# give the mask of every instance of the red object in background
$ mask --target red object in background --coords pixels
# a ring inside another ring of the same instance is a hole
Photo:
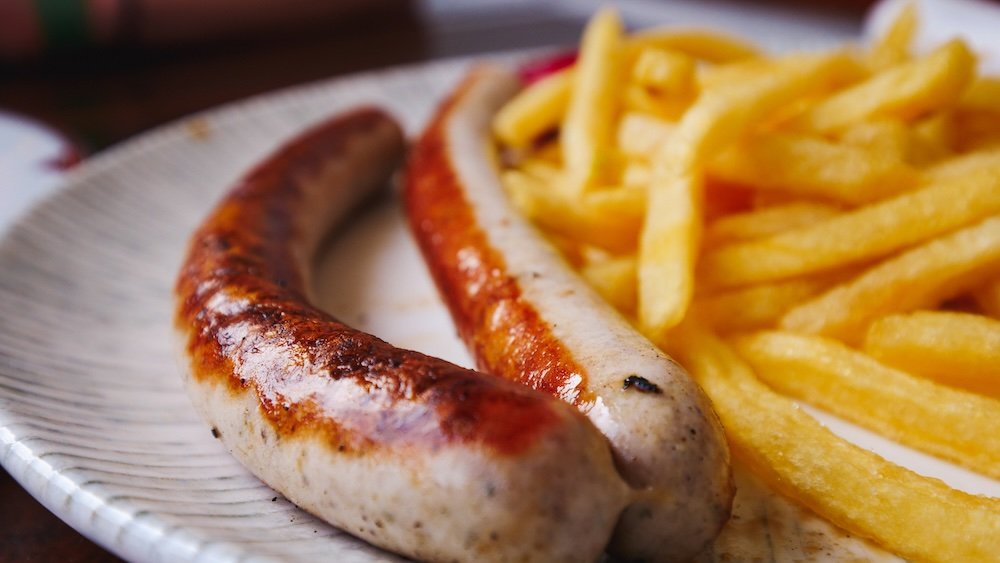
[[[571,51],[522,65],[518,71],[518,76],[524,84],[531,84],[545,77],[574,64],[578,56],[577,51]]]

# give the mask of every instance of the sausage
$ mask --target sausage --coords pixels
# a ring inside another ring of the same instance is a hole
[[[325,234],[387,181],[405,152],[403,136],[393,121],[376,109],[362,109],[327,121],[287,144],[242,178],[193,235],[175,286],[175,323],[184,364],[186,387],[196,408],[229,450],[257,476],[304,509],[373,544],[415,558],[433,561],[593,561],[600,556],[631,493],[617,472],[606,442],[590,421],[569,406],[533,389],[414,352],[399,349],[335,320],[309,303],[311,257]]]
[[[706,397],[685,371],[638,333],[575,274],[550,244],[518,213],[504,195],[496,166],[499,159],[489,134],[492,115],[520,87],[512,74],[494,67],[475,68],[440,111],[410,153],[404,195],[408,219],[430,271],[462,337],[482,369],[558,397],[585,413],[610,442],[618,469],[637,496],[622,516],[609,550],[626,560],[689,560],[715,536],[728,518],[734,491],[729,470],[729,454],[723,431]]]

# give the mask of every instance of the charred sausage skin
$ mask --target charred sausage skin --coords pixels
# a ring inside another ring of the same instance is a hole
[[[585,413],[610,441],[618,469],[635,493],[618,526],[609,550],[626,560],[673,561],[690,559],[714,537],[728,518],[734,491],[728,467],[729,455],[723,431],[706,397],[685,372],[636,331],[582,281],[507,200],[499,182],[496,149],[490,139],[490,119],[519,86],[515,76],[499,68],[481,67],[474,69],[440,111],[412,151],[407,167],[405,201],[410,224],[430,271],[461,335],[482,369],[558,397]]]
[[[619,477],[603,437],[581,413],[546,395],[497,377],[477,373],[416,352],[402,350],[340,322],[309,304],[311,259],[323,236],[387,181],[404,154],[404,137],[392,119],[376,109],[361,109],[320,124],[279,149],[241,179],[194,234],[175,286],[175,321],[188,391],[195,406],[230,451],[257,476],[306,510],[371,543],[408,556],[433,561],[587,561],[599,558],[631,493]]]

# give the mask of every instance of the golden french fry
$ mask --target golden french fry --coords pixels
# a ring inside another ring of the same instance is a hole
[[[518,165],[518,169],[526,174],[535,178],[544,183],[555,184],[562,180],[562,173],[558,166],[552,163],[536,157],[535,158],[529,157],[523,161]]]
[[[1000,78],[990,77],[978,77],[966,88],[958,102],[958,106],[963,109],[979,112],[1000,113]]]
[[[873,76],[868,80],[839,92],[820,102],[793,120],[792,126],[801,130],[829,133],[842,129],[850,124],[882,117],[894,117],[907,120],[941,109],[956,101],[969,82],[974,69],[975,59],[964,43],[959,40],[952,40],[925,57],[897,66]]]
[[[673,121],[683,114],[690,104],[693,98],[692,94],[671,95],[667,96],[659,95],[637,84],[629,84],[624,87],[621,100],[625,111],[632,113],[643,113],[662,120]]]
[[[653,157],[658,149],[668,141],[676,126],[669,122],[645,113],[633,111],[624,114],[619,121],[616,138],[617,149],[627,157],[646,159]]]
[[[657,165],[678,174],[686,173],[699,166],[745,134],[753,126],[784,105],[826,88],[827,84],[846,72],[853,71],[854,61],[844,52],[831,53],[790,55],[777,60],[772,71],[724,88],[704,91],[682,118],[670,140],[656,156]]]
[[[954,153],[957,138],[957,134],[952,113],[948,111],[942,111],[921,120],[914,125],[911,131],[910,153],[909,160],[920,166],[925,166],[950,156]]]
[[[635,186],[648,187],[651,180],[651,172],[649,166],[644,163],[632,160],[626,163],[622,170],[621,180],[621,184],[625,186]]]
[[[805,401],[899,442],[994,477],[1000,477],[1000,401],[944,386],[883,365],[874,359],[832,340],[785,332],[767,331],[739,338],[734,341],[737,350],[765,383],[783,394]]]
[[[953,115],[954,123],[955,151],[966,152],[994,149],[1000,147],[1000,113],[989,111],[956,110]]]
[[[604,256],[597,259],[590,257],[580,269],[580,273],[587,282],[606,300],[624,314],[631,314],[636,310],[637,298],[637,285],[636,260],[635,256]]]
[[[901,120],[895,119],[881,119],[873,121],[868,121],[850,125],[845,128],[839,138],[840,142],[846,145],[866,149],[881,158],[896,161],[906,161],[910,153],[910,132],[905,124]]]
[[[919,22],[915,4],[910,2],[904,5],[884,34],[878,38],[871,50],[868,57],[871,68],[875,70],[882,70],[903,63],[909,59],[909,53]]]
[[[557,127],[563,118],[568,104],[573,76],[573,71],[567,69],[548,76],[522,90],[499,111],[493,121],[493,131],[499,140],[513,147],[525,147],[540,135]]]
[[[977,303],[983,312],[996,319],[1000,319],[1000,277],[995,278],[975,290],[973,295]]]
[[[799,303],[818,294],[831,286],[834,282],[834,277],[827,275],[822,275],[750,286],[734,289],[703,297],[696,297],[693,306],[700,314],[700,318],[712,328],[723,333],[756,329],[774,326],[784,313]]]
[[[784,278],[867,261],[913,245],[1000,212],[1000,174],[985,170],[980,173],[954,177],[896,197],[850,211],[813,225],[780,233],[766,238],[730,244],[709,251],[702,259],[701,266],[705,282],[713,287],[734,286]]]
[[[923,172],[924,177],[930,182],[940,182],[973,174],[979,174],[992,171],[1000,176],[1000,147],[973,152],[942,160],[927,168]]]
[[[602,178],[603,155],[610,146],[616,105],[616,94],[622,78],[621,60],[622,56],[622,24],[616,10],[606,7],[593,16],[585,29],[573,77],[569,102],[562,124],[560,137],[562,145],[564,165],[569,175],[569,188],[579,193]]]
[[[784,315],[779,323],[782,328],[805,333],[829,336],[854,343],[863,338],[864,332],[872,321],[884,315],[934,306],[948,298],[975,287],[985,276],[1000,272],[1000,214],[979,223],[925,243],[877,264],[853,279],[821,295],[794,308]]]
[[[713,90],[742,82],[756,77],[763,73],[770,72],[777,66],[775,60],[765,57],[745,59],[727,64],[706,65],[698,67],[696,71],[695,81],[700,91]]]
[[[1000,399],[1000,321],[979,315],[939,311],[920,311],[906,315],[892,315],[875,320],[869,327],[864,343],[864,350],[882,363],[910,373],[928,378],[940,383],[973,391]],[[994,468],[1000,473],[1000,460]],[[996,451],[1000,454],[1000,446]]]
[[[694,288],[694,266],[697,259],[702,227],[703,185],[699,175],[690,173],[676,176],[654,176],[649,190],[645,221],[639,240],[638,272],[639,323],[648,333],[659,334],[679,323],[686,313]]]
[[[734,457],[748,464],[761,479],[844,529],[873,540],[901,556],[915,560],[940,562],[963,561],[1000,561],[995,539],[1000,536],[1000,499],[975,496],[949,488],[937,479],[927,478],[889,462],[834,435],[788,399],[778,395],[756,379],[752,371],[729,346],[710,333],[686,324],[672,333],[670,352],[687,368],[710,397],[730,439]]]
[[[662,94],[673,95],[685,95],[691,90],[695,71],[695,62],[692,57],[675,51],[649,47],[642,50],[632,68],[632,80],[637,84],[644,87],[651,88]]]
[[[698,59],[713,63],[724,63],[757,57],[760,53],[756,47],[742,39],[710,30],[691,29],[687,30],[673,28],[665,29],[654,28],[634,34],[627,41],[628,49],[635,53],[651,48],[677,51]]]
[[[831,204],[803,201],[797,201],[725,216],[709,224],[706,230],[704,243],[707,247],[768,236],[792,229],[814,224],[831,218],[843,212],[841,208]]]
[[[593,190],[579,196],[570,193],[559,184],[546,184],[517,170],[507,170],[502,176],[504,186],[515,205],[530,219],[547,230],[578,241],[619,253],[635,251],[645,210],[646,189],[636,187],[622,187]]]
[[[807,197],[813,197],[851,204],[858,204],[874,201],[909,190],[917,184],[917,173],[900,160],[888,159],[865,149],[830,142],[818,137],[786,133],[769,133],[750,137],[722,153],[708,164],[708,173],[714,177],[763,190],[776,190]]]

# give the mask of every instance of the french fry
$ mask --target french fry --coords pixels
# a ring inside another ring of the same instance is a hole
[[[753,45],[739,38],[710,30],[691,29],[687,30],[654,28],[634,34],[627,41],[628,49],[635,54],[650,48],[677,51],[698,59],[713,63],[726,63],[739,60],[754,58],[760,55],[760,51]]]
[[[1000,113],[1000,79],[993,77],[979,77],[966,88],[958,102],[958,106],[963,109],[978,112]]]
[[[566,112],[561,127],[561,139],[563,154],[563,161],[569,176],[569,188],[576,193],[581,193],[602,178],[603,155],[610,144],[613,131],[613,120],[616,108],[616,93],[622,78],[621,60],[622,56],[622,24],[616,11],[606,8],[598,12],[587,25],[581,43],[580,52],[573,75],[572,88]]]
[[[909,160],[919,166],[925,166],[950,156],[954,153],[957,134],[952,113],[948,111],[942,111],[923,119],[916,123],[912,129],[911,136]]]
[[[632,113],[636,112],[650,115],[663,120],[674,121],[687,109],[694,96],[690,93],[679,95],[659,95],[638,84],[630,83],[625,86],[621,101],[625,111]]]
[[[794,308],[784,315],[779,324],[783,329],[831,337],[854,343],[863,338],[865,330],[873,320],[891,313],[906,312],[934,306],[948,298],[975,287],[987,276],[1000,272],[1000,214],[979,223],[925,243],[873,266],[855,278],[821,295]]]
[[[641,50],[632,69],[632,80],[638,85],[653,89],[660,93],[677,96],[685,96],[691,91],[696,63],[692,57],[675,51],[651,47]]]
[[[587,260],[580,269],[580,273],[587,282],[598,291],[601,296],[620,311],[627,314],[633,313],[636,309],[637,300],[636,267],[637,262],[635,256],[615,256],[607,255],[595,258],[591,252]]]
[[[851,58],[842,51],[820,54],[802,54],[786,56],[776,62],[772,71],[732,86],[703,92],[682,118],[670,140],[656,157],[657,164],[681,175],[704,163],[743,135],[753,126],[784,105],[826,88],[827,84],[854,67]]]
[[[655,176],[649,190],[645,221],[639,240],[638,281],[639,323],[648,334],[660,334],[682,321],[694,291],[694,266],[697,259],[702,227],[703,187],[701,178],[696,173],[676,176]]]
[[[513,147],[525,147],[540,135],[557,127],[563,118],[568,103],[573,75],[572,69],[565,69],[540,80],[527,87],[501,108],[493,122],[493,131],[499,140]]]
[[[617,253],[633,251],[636,247],[646,205],[646,189],[636,187],[622,187],[593,190],[579,196],[573,195],[557,184],[545,184],[519,171],[509,169],[502,176],[504,186],[512,200],[525,216],[549,231]]]
[[[634,112],[628,112],[621,117],[616,134],[616,145],[618,149],[624,156],[639,159],[647,160],[653,157],[656,153],[670,138],[676,128],[676,125],[646,113]]]
[[[562,171],[555,165],[539,158],[530,158],[530,157],[519,163],[519,170],[530,176],[535,178],[544,183],[552,184],[556,184],[562,180]]]
[[[994,149],[1000,147],[1000,113],[965,110],[956,110],[953,117],[954,121],[955,149],[960,152],[967,152]]]
[[[877,39],[868,56],[869,64],[872,69],[878,71],[903,63],[909,59],[909,53],[919,22],[915,4],[909,1],[901,9],[888,29]]]
[[[873,76],[868,80],[839,92],[820,102],[793,120],[791,126],[800,130],[829,133],[841,130],[850,124],[882,117],[894,117],[907,120],[944,108],[957,100],[971,79],[976,60],[961,40],[952,40],[925,57],[900,65]]]
[[[1000,401],[944,386],[884,365],[872,358],[831,340],[785,332],[767,331],[738,338],[734,341],[735,348],[765,383],[783,394],[802,400],[902,443],[993,477],[1000,477]]]
[[[817,137],[785,133],[770,133],[753,136],[725,151],[708,164],[709,174],[724,180],[765,190],[776,190],[807,197],[813,197],[851,204],[859,204],[874,201],[909,190],[917,184],[917,173],[900,160],[889,159],[867,150],[830,142]]]
[[[843,212],[841,208],[831,204],[803,201],[761,208],[746,212],[724,216],[708,225],[705,235],[705,246],[710,247],[767,236],[812,224],[829,219]]]
[[[973,294],[975,300],[984,313],[996,319],[1000,319],[1000,277],[989,281],[982,286],[976,289]]]
[[[868,150],[879,158],[895,161],[907,161],[910,152],[911,134],[907,127],[900,119],[881,119],[879,120],[862,122],[846,127],[840,136],[839,141],[843,144]]]
[[[991,171],[1000,174],[1000,147],[977,151],[946,159],[934,164],[923,171],[924,177],[930,182],[941,182],[973,174],[979,174]]]
[[[974,314],[938,311],[920,311],[906,315],[891,315],[875,320],[869,327],[864,342],[864,350],[882,363],[913,374],[925,377],[942,384],[965,389],[1000,399],[1000,320]],[[1000,473],[1000,460],[993,469]],[[1000,454],[1000,446],[996,451]]]
[[[816,295],[827,289],[834,283],[829,275],[824,275],[774,282],[734,289],[707,296],[695,298],[693,306],[700,314],[700,318],[712,328],[721,333],[765,328],[774,326],[783,314],[799,303]]]
[[[621,182],[622,186],[636,186],[647,187],[651,180],[651,172],[648,165],[638,161],[632,160],[627,162],[622,171]]]
[[[756,379],[752,371],[727,344],[705,331],[686,323],[680,330],[672,331],[669,340],[663,341],[706,391],[727,431],[734,457],[748,464],[761,479],[844,529],[873,540],[900,555],[915,560],[938,562],[965,561],[1000,561],[995,539],[1000,536],[1000,500],[958,492],[938,480],[920,476],[836,436],[787,399],[777,394]]]
[[[989,169],[978,173],[949,178],[944,181],[839,215],[814,225],[788,231],[764,238],[727,245],[708,251],[700,263],[705,282],[713,287],[728,287],[779,279],[867,261],[921,242],[1000,212],[1000,175]]]

